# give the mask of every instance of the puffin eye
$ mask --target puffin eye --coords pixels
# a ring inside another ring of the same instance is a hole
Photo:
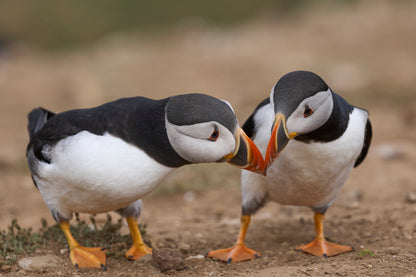
[[[303,114],[304,118],[308,117],[313,114],[313,110],[307,105],[306,104]]]
[[[215,141],[217,140],[219,136],[219,132],[216,126],[214,129],[214,130],[211,135],[211,136],[207,139],[211,141]]]

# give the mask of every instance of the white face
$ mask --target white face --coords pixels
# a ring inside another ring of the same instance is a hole
[[[310,132],[322,126],[329,118],[332,112],[333,105],[333,101],[330,89],[326,91],[322,91],[317,93],[313,96],[305,99],[301,102],[293,113],[286,119],[287,127],[289,133],[295,132],[299,134],[305,134]]]
[[[218,161],[228,154],[234,152],[236,145],[235,138],[232,132],[217,122],[213,121],[181,126],[170,123],[166,119],[166,126],[168,138],[175,151],[184,159],[193,163],[205,163]]]

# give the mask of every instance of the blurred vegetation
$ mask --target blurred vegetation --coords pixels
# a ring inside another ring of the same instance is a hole
[[[190,24],[197,22],[213,25],[224,25],[237,24],[251,19],[263,13],[280,16],[306,6],[324,3],[337,6],[357,2],[349,0],[267,0],[260,1],[240,0],[232,0],[194,1],[190,0],[174,1],[161,0],[147,1],[141,1],[125,0],[121,1],[97,0],[83,1],[77,0],[67,1],[45,0],[32,1],[16,0],[1,0],[0,5],[0,47],[15,42],[28,42],[42,47],[53,48],[71,47],[96,40],[105,35],[114,32],[139,30],[145,32],[162,32],[186,21]]]

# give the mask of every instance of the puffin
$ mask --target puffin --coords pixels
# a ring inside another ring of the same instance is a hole
[[[71,110],[56,114],[44,108],[36,108],[28,114],[28,128],[30,139],[26,153],[28,163],[33,181],[51,212],[53,218],[60,226],[68,242],[72,264],[79,268],[85,267],[106,269],[105,247],[88,248],[79,244],[71,234],[69,222],[74,213],[85,213],[96,214],[115,211],[127,220],[133,243],[125,255],[129,260],[136,260],[152,251],[143,241],[137,224],[142,205],[141,198],[152,191],[168,174],[181,166],[198,163],[227,162],[240,168],[265,175],[265,166],[263,157],[257,147],[241,128],[231,105],[227,102],[205,94],[192,93],[177,95],[158,100],[141,97],[124,98],[92,108]]]
[[[325,213],[332,204],[353,169],[362,163],[367,154],[372,139],[372,127],[366,110],[353,106],[330,88],[321,77],[311,71],[293,71],[281,77],[271,91],[270,97],[262,101],[243,125],[243,129],[258,147],[264,156],[267,172],[265,176],[258,176],[245,172],[241,172],[242,202],[241,224],[237,242],[233,247],[209,252],[207,256],[219,259],[228,263],[248,260],[260,257],[260,253],[245,246],[244,240],[252,215],[270,200],[283,205],[306,206],[311,208],[314,213],[315,238],[312,242],[298,247],[297,250],[318,256],[328,257],[351,251],[352,247],[329,242],[325,239],[323,226]]]

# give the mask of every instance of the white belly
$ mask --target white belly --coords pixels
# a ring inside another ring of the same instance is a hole
[[[320,207],[325,205],[331,203],[351,172],[355,159],[351,152],[346,151],[331,153],[329,148],[316,143],[312,144],[306,144],[295,141],[291,141],[282,154],[273,164],[269,169],[266,179],[267,189],[270,199],[282,204]]]
[[[38,171],[39,175],[35,179],[42,195],[49,208],[56,208],[62,213],[68,215],[73,212],[100,213],[122,208],[153,190],[173,168],[167,167],[158,163],[137,147],[127,143],[122,140],[107,133],[102,136],[98,136],[85,131],[64,139],[57,143],[55,147],[46,154],[52,158],[52,164],[40,163]]]
[[[354,164],[362,148],[364,139],[365,123],[367,118],[367,114],[360,110],[355,109],[350,117],[350,122],[349,126],[343,135],[336,140],[328,143],[305,143],[294,140],[291,140],[286,148],[270,167],[265,178],[265,186],[270,199],[282,204],[321,207],[331,204],[332,202],[350,174]]]

